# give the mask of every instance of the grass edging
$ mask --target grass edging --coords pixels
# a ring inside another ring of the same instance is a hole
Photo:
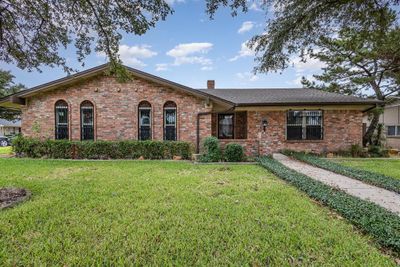
[[[311,197],[339,213],[345,218],[355,225],[364,232],[368,233],[376,239],[378,243],[385,247],[389,248],[398,254],[400,253],[400,217],[375,204],[347,194],[344,192],[326,185],[307,176],[288,168],[279,162],[269,157],[262,157],[257,160],[262,166],[281,178],[303,191]]]
[[[369,184],[376,186],[398,193],[400,193],[400,180],[385,175],[346,166],[324,159],[319,157],[301,152],[290,151],[286,150],[281,152],[286,155],[320,168],[327,170],[356,179]]]

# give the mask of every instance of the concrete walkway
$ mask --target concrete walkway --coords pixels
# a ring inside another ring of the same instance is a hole
[[[358,180],[316,167],[310,165],[290,158],[282,154],[273,154],[273,158],[277,160],[287,167],[330,186],[340,189],[345,192],[361,199],[370,201],[400,216],[400,195],[396,193],[374,186],[366,184]]]

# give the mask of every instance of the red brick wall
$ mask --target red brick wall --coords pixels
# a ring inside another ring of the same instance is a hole
[[[245,149],[247,155],[254,156],[268,154],[284,149],[288,149],[302,151],[310,151],[319,153],[324,152],[336,151],[342,149],[347,149],[353,144],[362,144],[362,111],[338,110],[326,110],[324,113],[324,139],[315,141],[287,141],[285,136],[286,126],[286,111],[267,111],[263,112],[249,111],[247,116],[247,126],[248,132],[247,139],[243,140],[220,140],[223,147],[228,143],[232,142],[241,144]],[[268,119],[268,125],[265,132],[263,132],[262,125],[262,118]]]
[[[69,104],[70,132],[70,140],[80,140],[80,104],[87,99],[95,105],[95,139],[100,140],[112,140],[137,139],[138,135],[137,121],[138,117],[138,105],[141,100],[148,100],[152,105],[152,135],[154,140],[163,140],[163,106],[166,101],[174,101],[177,105],[177,140],[188,141],[196,145],[197,114],[201,112],[208,112],[211,110],[205,107],[204,100],[182,92],[139,79],[135,79],[127,83],[119,83],[112,77],[101,76],[66,88],[62,88],[37,95],[27,100],[27,106],[23,108],[22,123],[23,135],[44,138],[54,139],[54,105],[58,100],[63,99]],[[318,141],[285,141],[286,111],[247,111],[247,139],[241,140],[224,140],[220,142],[224,145],[230,142],[240,143],[244,146],[248,155],[268,154],[285,148],[296,150],[308,150],[317,152],[334,151],[347,148],[351,145],[356,143],[361,144],[362,136],[362,111],[325,110],[324,115],[324,140]],[[212,134],[216,134],[216,125],[211,127],[213,116],[213,124],[217,123],[215,115],[208,114],[200,116],[200,136],[203,138]],[[262,131],[261,120],[267,117],[268,125],[266,132]]]
[[[95,105],[95,135],[97,140],[111,140],[138,139],[137,123],[138,119],[138,105],[140,101],[146,100],[152,104],[152,135],[154,140],[163,140],[163,106],[166,101],[174,101],[177,105],[177,140],[192,142],[195,146],[196,140],[196,128],[197,112],[208,112],[210,108],[205,108],[204,100],[182,92],[139,79],[135,79],[127,83],[118,83],[113,77],[101,76],[67,88],[62,88],[43,93],[28,99],[27,106],[23,108],[22,127],[24,135],[54,139],[54,105],[58,100],[63,99],[69,104],[70,140],[80,140],[80,105],[83,100],[90,100]],[[201,136],[211,135],[211,115],[202,116]]]

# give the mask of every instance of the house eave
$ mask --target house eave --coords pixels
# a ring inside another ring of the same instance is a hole
[[[246,103],[235,104],[235,110],[239,111],[243,111],[247,110],[250,111],[277,110],[300,109],[306,109],[310,108],[312,109],[335,110],[356,110],[365,111],[375,107],[377,105],[376,102],[372,102],[364,103],[361,102],[349,103],[325,102],[327,103],[310,102],[305,103]]]

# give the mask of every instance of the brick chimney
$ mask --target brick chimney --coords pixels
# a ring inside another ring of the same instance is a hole
[[[215,89],[215,80],[207,80],[207,89]]]

